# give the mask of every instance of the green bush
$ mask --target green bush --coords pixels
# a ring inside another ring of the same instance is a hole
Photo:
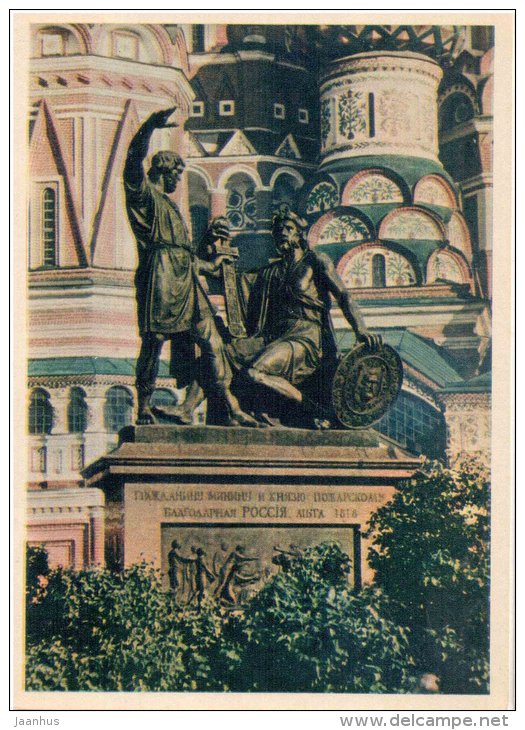
[[[325,543],[305,550],[302,556],[293,560],[288,570],[281,572],[253,599],[242,620],[242,631],[246,638],[243,672],[244,688],[259,691],[400,692],[408,690],[411,664],[405,630],[391,621],[388,602],[380,590],[369,586],[356,593],[349,588],[346,576],[350,569],[349,560],[336,544]]]
[[[200,612],[180,608],[174,604],[170,594],[162,590],[158,572],[143,564],[133,566],[121,574],[103,570],[86,570],[78,572],[60,569],[49,572],[47,589],[39,602],[28,606],[27,625],[28,640],[26,686],[33,690],[179,691],[186,690],[229,690],[228,679],[238,659],[236,648],[222,639],[224,621],[219,607],[205,604]]]
[[[26,602],[28,606],[38,601],[42,591],[42,585],[43,581],[49,572],[48,555],[46,550],[40,546],[28,546],[26,553]]]
[[[445,468],[438,463],[428,463],[412,478],[402,483],[390,502],[378,510],[371,519],[369,535],[374,542],[368,557],[370,566],[376,571],[375,582],[391,598],[397,620],[406,623],[410,629],[410,647],[422,672],[433,672],[440,677],[442,691],[454,693],[479,693],[488,691],[489,643],[489,538],[490,534],[489,487],[486,471],[474,461],[465,461],[453,470]]]

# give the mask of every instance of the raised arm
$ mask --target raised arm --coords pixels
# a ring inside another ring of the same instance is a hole
[[[124,181],[132,187],[139,187],[144,179],[144,175],[143,162],[148,152],[149,142],[153,132],[156,129],[176,127],[176,123],[168,123],[169,118],[178,107],[170,107],[170,108],[151,114],[139,129],[133,138],[129,146],[124,171]]]
[[[324,254],[317,254],[317,258],[323,279],[328,290],[334,297],[344,316],[351,326],[355,333],[357,340],[363,342],[369,347],[373,349],[379,347],[382,343],[382,339],[380,335],[370,333],[365,325],[364,320],[358,307],[352,300],[351,296],[337,272],[333,263],[329,257]]]

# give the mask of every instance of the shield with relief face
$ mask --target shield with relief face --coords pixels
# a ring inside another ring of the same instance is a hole
[[[332,404],[340,425],[348,429],[366,428],[380,419],[395,400],[401,388],[403,377],[402,361],[396,351],[384,343],[380,348],[372,350],[363,343],[359,343],[343,357],[337,368],[332,384]]]

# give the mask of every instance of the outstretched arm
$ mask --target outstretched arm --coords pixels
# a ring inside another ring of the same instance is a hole
[[[325,254],[317,255],[326,286],[335,299],[347,321],[348,321],[355,333],[357,340],[363,342],[369,347],[373,349],[379,347],[382,343],[382,339],[380,335],[373,334],[369,332],[359,309],[352,300],[350,293],[346,288],[335,268],[332,261]]]
[[[124,170],[124,179],[127,184],[133,187],[139,187],[144,179],[143,161],[147,155],[150,139],[152,134],[155,129],[176,127],[176,123],[168,123],[169,118],[178,107],[170,107],[168,109],[153,113],[141,126],[129,145],[126,162]]]

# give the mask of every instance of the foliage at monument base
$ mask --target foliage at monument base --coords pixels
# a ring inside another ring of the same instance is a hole
[[[283,563],[280,571],[241,609],[229,609],[207,598],[200,609],[178,606],[169,592],[163,591],[159,572],[146,565],[135,565],[120,574],[102,570],[49,570],[41,550],[30,549],[28,554],[26,686],[28,690],[309,692],[386,693],[425,691],[423,677],[432,678],[433,689],[449,693],[482,693],[488,691],[489,522],[488,485],[484,474],[471,463],[452,471],[433,464],[402,484],[390,502],[375,513],[369,528],[373,543],[368,560],[376,572],[376,584],[352,591],[349,584],[350,560],[336,543],[324,543],[310,548]]]
[[[255,596],[240,622],[244,647],[242,674],[243,689],[259,691],[342,692],[405,692],[410,690],[413,669],[406,630],[392,621],[389,603],[379,589],[366,587],[360,592],[350,590],[346,576],[350,569],[350,559],[334,544],[323,544],[306,550]]]
[[[488,478],[485,467],[470,459],[448,470],[438,462],[428,463],[412,478],[402,483],[390,502],[378,510],[371,518],[369,536],[374,541],[367,560],[376,573],[375,582],[391,599],[397,621],[402,621],[410,630],[410,648],[420,670],[435,673],[440,679],[441,691],[449,693],[480,693],[489,691],[489,651],[490,495]]]
[[[77,572],[59,569],[48,573],[37,600],[32,597],[27,606],[27,663],[26,684],[28,690],[183,691],[263,691],[398,692],[409,691],[411,663],[406,632],[391,621],[387,602],[379,590],[369,588],[354,594],[349,589],[346,574],[350,568],[349,559],[336,544],[322,544],[306,550],[300,558],[292,561],[241,611],[228,611],[215,602],[205,602],[200,610],[178,607],[170,594],[162,590],[159,573],[145,565],[134,566],[119,575],[103,570]]]

